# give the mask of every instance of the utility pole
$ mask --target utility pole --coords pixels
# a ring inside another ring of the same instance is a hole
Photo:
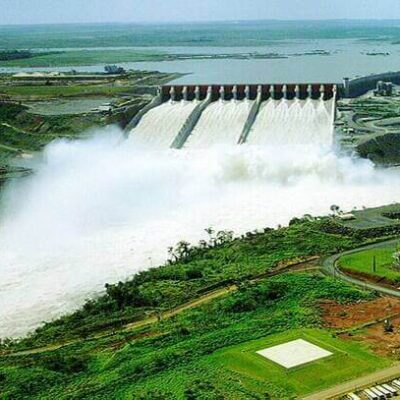
[[[376,273],[376,257],[374,254],[373,259],[373,272]]]

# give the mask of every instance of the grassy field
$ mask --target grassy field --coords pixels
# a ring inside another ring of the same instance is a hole
[[[395,282],[400,282],[400,273],[392,268],[393,262],[393,254],[396,249],[396,245],[388,245],[387,247],[372,249],[346,255],[340,258],[339,262],[339,266],[344,269],[381,278],[386,278]],[[373,270],[373,258],[376,257],[376,271]]]
[[[101,64],[111,64],[129,62],[162,61],[164,57],[162,52],[149,51],[143,50],[133,50],[129,49],[119,50],[110,50],[105,51],[103,50],[80,50],[61,52],[57,54],[48,54],[40,55],[40,53],[31,58],[21,59],[6,61],[0,61],[0,67],[51,67],[74,66],[83,66]]]
[[[268,381],[280,387],[284,387],[288,392],[294,392],[300,395],[311,393],[344,381],[352,379],[390,365],[390,361],[371,354],[365,346],[359,343],[344,341],[323,330],[313,329],[295,330],[249,342],[220,351],[211,357],[209,362],[240,374],[249,385],[255,381],[260,387]],[[303,339],[331,352],[332,356],[288,370],[255,353],[263,349],[291,341],[297,339]]]
[[[43,85],[39,86],[0,86],[0,93],[1,93],[13,96],[18,96],[42,98],[49,97],[61,97],[97,95],[112,95],[122,93],[129,93],[133,88],[122,86],[113,85],[109,84],[110,85],[79,85],[75,86],[67,85],[47,86]]]

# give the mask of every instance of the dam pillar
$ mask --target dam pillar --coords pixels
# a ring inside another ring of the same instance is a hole
[[[172,143],[171,148],[177,149],[181,149],[185,144],[199,120],[201,116],[204,111],[213,100],[213,86],[208,86],[207,90],[207,94],[206,98],[202,101],[199,101],[198,103],[187,119],[179,132]],[[200,87],[196,87],[195,92],[199,93],[197,97],[200,100],[200,94],[201,90]]]
[[[283,95],[283,99],[286,99],[287,101],[288,97],[288,90],[287,85],[283,85],[282,90]]]
[[[295,97],[296,99],[300,99],[301,97],[300,87],[301,86],[297,85],[295,87]]]
[[[263,93],[263,87],[264,86],[260,85],[257,88],[257,97],[252,106],[246,122],[242,131],[238,144],[244,144],[246,141],[248,137],[256,119],[260,109],[262,101]]]
[[[175,88],[176,87],[172,86],[169,93],[170,97],[170,99],[172,102],[175,101]]]
[[[270,90],[270,96],[273,101],[275,98],[275,86],[273,85],[271,85]]]
[[[248,84],[245,88],[245,96],[246,100],[250,100],[250,87]]]
[[[186,101],[188,100],[188,88],[189,87],[185,86],[182,91],[183,100]]]
[[[221,101],[224,101],[225,99],[225,87],[223,86],[221,86],[219,90],[220,98]]]
[[[238,100],[238,89],[236,85],[235,85],[232,90],[233,99],[236,101]]]
[[[199,86],[196,86],[195,89],[195,99],[198,101],[200,101],[200,95],[201,97],[200,88]]]
[[[212,86],[208,86],[207,91],[206,101],[207,100],[208,100],[212,98]]]
[[[321,85],[320,88],[320,99],[323,100],[325,99],[325,85]]]
[[[313,95],[312,89],[312,85],[308,85],[307,88],[307,97],[311,99],[312,99],[312,93]]]
[[[263,90],[262,85],[258,85],[257,90],[257,97],[256,101],[259,102],[261,102],[262,98],[262,92]]]

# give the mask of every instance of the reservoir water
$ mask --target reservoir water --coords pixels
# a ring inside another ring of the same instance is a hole
[[[344,76],[351,77],[360,76],[389,71],[396,71],[400,69],[400,46],[384,42],[374,42],[357,39],[311,39],[309,40],[285,40],[274,43],[268,46],[244,47],[153,47],[145,49],[183,55],[194,54],[198,58],[185,60],[146,62],[127,62],[118,64],[127,69],[146,70],[157,70],[161,72],[178,72],[188,74],[175,82],[177,83],[213,83],[224,84],[241,82],[252,83],[307,82],[340,82]],[[103,72],[104,64],[97,65],[37,68],[0,68],[0,72],[14,73],[24,71],[69,71],[73,69],[84,72]],[[260,54],[270,54],[272,58],[262,59],[213,59],[213,55],[229,55],[245,53]],[[129,49],[143,50],[143,48],[130,47]],[[103,48],[105,52],[111,48]],[[197,59],[203,54],[203,59]]]

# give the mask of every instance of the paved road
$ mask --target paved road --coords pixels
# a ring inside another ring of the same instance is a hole
[[[368,289],[373,290],[386,295],[392,295],[390,296],[400,297],[400,291],[386,287],[380,286],[377,284],[367,282],[347,275],[338,269],[336,265],[338,259],[345,255],[352,254],[367,250],[381,248],[385,247],[389,244],[398,244],[400,239],[393,239],[395,240],[386,241],[362,247],[338,254],[334,255],[324,259],[321,264],[322,271],[326,274],[336,277],[348,282],[356,285],[364,289]]]
[[[352,381],[341,384],[330,388],[320,392],[303,397],[303,400],[327,400],[336,398],[344,394],[362,389],[366,387],[373,386],[380,383],[384,383],[397,378],[400,376],[400,363],[393,366],[359,378]]]

